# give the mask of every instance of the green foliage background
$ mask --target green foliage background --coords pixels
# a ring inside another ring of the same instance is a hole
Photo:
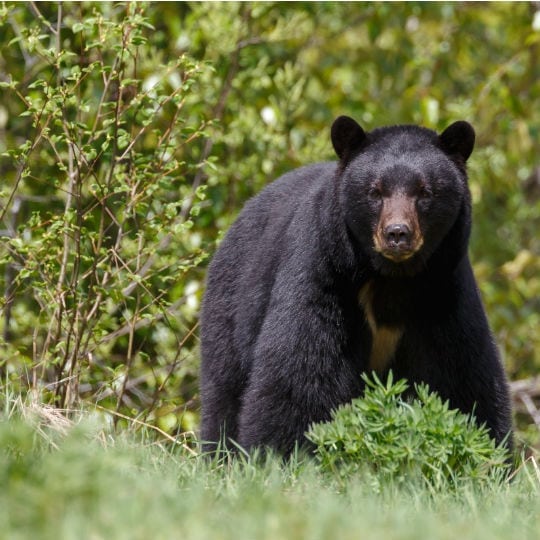
[[[103,3],[5,3],[0,7],[0,169],[2,181],[0,188],[0,287],[2,297],[0,362],[3,380],[17,390],[69,409],[88,401],[115,413],[115,422],[127,416],[173,433],[197,427],[197,314],[203,289],[205,265],[221,232],[227,229],[244,202],[281,173],[299,165],[333,158],[328,128],[339,113],[353,116],[367,129],[393,123],[418,123],[439,130],[456,119],[468,119],[477,130],[477,145],[469,166],[474,203],[474,226],[471,253],[487,310],[512,379],[538,373],[540,366],[540,238],[540,182],[532,175],[539,163],[540,119],[540,16],[531,3]]]

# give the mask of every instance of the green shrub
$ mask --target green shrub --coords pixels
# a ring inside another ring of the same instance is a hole
[[[11,4],[0,20],[0,33],[10,43],[9,54],[22,58],[0,84],[9,105],[7,150],[0,154],[0,164],[6,168],[0,193],[0,221],[6,224],[0,248],[4,296],[0,306],[0,373],[18,393],[30,387],[45,402],[70,410],[76,409],[82,397],[116,413],[116,417],[141,415],[143,420],[172,431],[194,429],[193,413],[187,403],[193,395],[196,373],[195,313],[199,295],[196,269],[208,254],[194,233],[205,194],[199,178],[207,164],[200,152],[208,122],[188,106],[207,67],[186,54],[164,57],[151,42],[154,30],[141,5],[94,6],[81,4],[81,12],[46,5],[43,12]],[[24,58],[32,58],[31,74],[20,70]]]
[[[448,402],[443,402],[437,394],[430,392],[427,384],[415,385],[416,397],[410,401],[406,397],[407,384],[405,380],[394,382],[391,372],[385,385],[374,373],[373,379],[363,375],[366,387],[364,396],[336,410],[330,422],[313,425],[306,436],[316,445],[315,453],[322,470],[344,479],[357,472],[376,473],[377,483],[390,480],[401,482],[412,477],[418,477],[433,487],[438,488],[454,485],[461,479],[486,481],[508,470],[508,452],[502,447],[497,447],[485,426],[478,427],[471,417],[449,408]]]

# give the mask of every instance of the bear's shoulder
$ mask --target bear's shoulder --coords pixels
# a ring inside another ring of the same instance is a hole
[[[304,193],[308,193],[324,183],[328,183],[335,176],[338,166],[337,162],[322,162],[300,167],[284,174],[264,188],[255,198],[260,197],[271,197],[277,195],[283,196],[285,194],[294,197],[302,197]]]
[[[270,221],[278,223],[289,219],[298,212],[308,213],[313,201],[317,198],[317,193],[324,191],[330,186],[337,170],[337,162],[322,162],[315,164],[309,165],[298,168],[286,173],[272,182],[247,202],[239,216],[237,223],[242,227],[246,223],[253,223],[254,219],[257,223]]]

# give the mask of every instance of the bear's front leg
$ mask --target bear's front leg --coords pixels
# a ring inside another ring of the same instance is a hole
[[[292,381],[268,373],[249,386],[245,395],[240,415],[239,428],[239,443],[241,447],[249,451],[255,448],[265,449],[270,448],[284,455],[290,455],[297,443],[301,446],[306,443],[304,435],[308,429],[311,422],[324,419],[326,415],[316,410],[311,396],[300,396]]]
[[[310,321],[310,328],[303,330],[291,322],[289,331],[282,333],[283,339],[261,340],[263,345],[257,348],[248,385],[243,397],[239,420],[238,442],[246,450],[268,447],[286,455],[292,452],[297,442],[302,446],[306,445],[305,433],[312,423],[329,420],[334,409],[360,395],[362,391],[361,364],[358,358],[343,347],[345,341],[337,328],[317,328],[318,316],[303,319]]]

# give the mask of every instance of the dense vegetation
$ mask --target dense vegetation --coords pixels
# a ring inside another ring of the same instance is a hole
[[[0,194],[1,377],[12,393],[69,410],[91,403],[122,424],[127,417],[172,434],[195,430],[198,418],[197,373],[198,366],[197,315],[204,282],[204,267],[220,236],[246,200],[282,172],[299,165],[333,158],[328,133],[331,120],[341,113],[356,117],[367,130],[383,124],[415,122],[439,130],[458,118],[468,119],[476,128],[479,142],[469,165],[475,217],[472,254],[487,310],[512,379],[534,376],[540,368],[540,238],[540,187],[537,170],[540,138],[540,17],[528,3],[252,3],[10,3],[0,6],[0,168],[2,179]]]

